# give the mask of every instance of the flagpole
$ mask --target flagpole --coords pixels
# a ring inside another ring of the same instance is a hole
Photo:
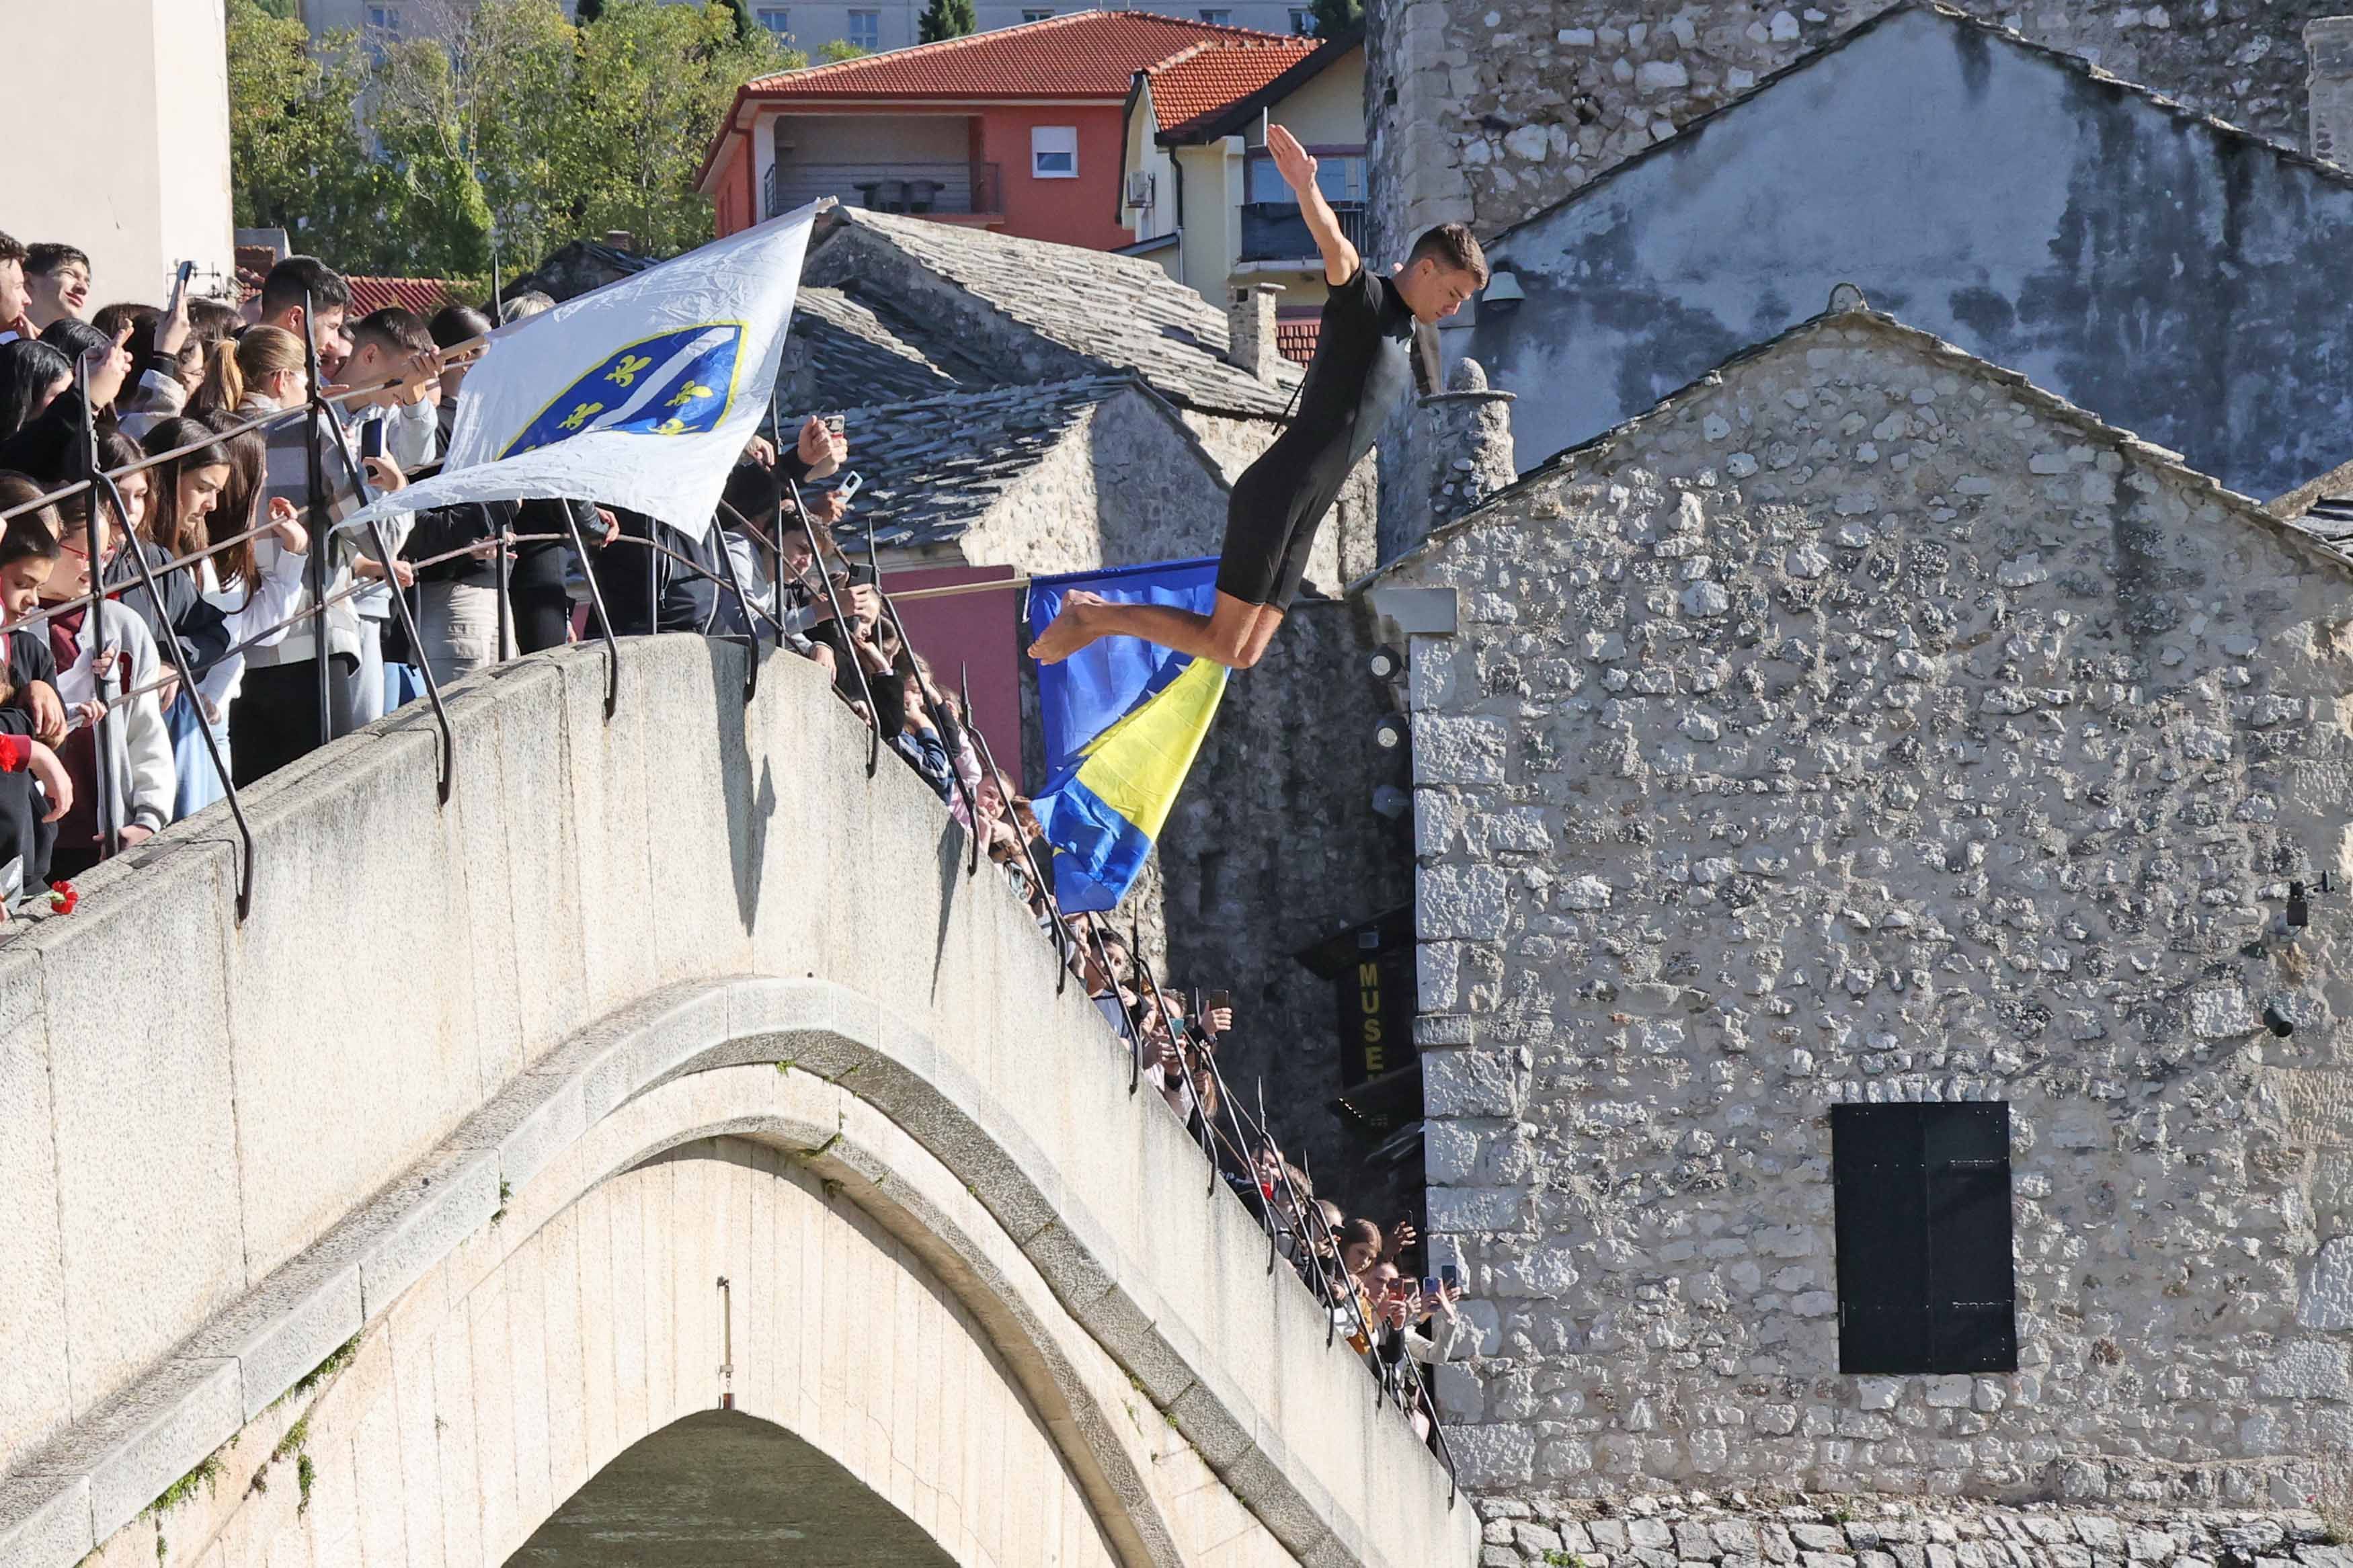
[[[891,596],[893,600],[902,603],[1028,587],[1033,579],[1029,574],[1020,574],[1011,577],[968,584],[912,590],[893,590]]]

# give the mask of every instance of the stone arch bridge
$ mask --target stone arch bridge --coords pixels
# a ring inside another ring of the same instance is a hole
[[[454,692],[454,793],[437,805],[438,737],[412,714],[325,749],[246,797],[256,845],[253,909],[237,921],[237,840],[216,808],[89,876],[79,910],[0,942],[0,1566],[197,1563],[207,1568],[457,1568],[470,1563],[740,1560],[832,1564],[1311,1564],[1453,1568],[1479,1552],[1474,1512],[1374,1384],[1165,1107],[1129,1092],[1124,1051],[996,874],[966,875],[960,837],[918,778],[890,763],[867,778],[865,733],[802,661],[769,658],[748,701],[742,648],[671,637],[625,648],[617,715],[605,716],[605,653],[590,646],[514,662]]]

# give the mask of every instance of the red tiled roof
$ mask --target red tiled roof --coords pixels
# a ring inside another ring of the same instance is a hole
[[[1089,10],[1000,29],[754,79],[744,93],[769,100],[804,97],[922,98],[1125,97],[1135,74],[1205,42],[1292,47],[1297,41],[1275,33],[1185,20],[1145,12]]]
[[[397,306],[427,318],[454,298],[455,285],[441,279],[355,275],[345,278],[353,295],[349,313],[353,320],[382,309]]]
[[[1174,133],[1200,120],[1219,112],[1263,88],[1316,49],[1315,39],[1302,37],[1268,41],[1205,43],[1150,68],[1147,71],[1156,119],[1163,133]]]
[[[1276,330],[1278,350],[1284,357],[1302,364],[1313,361],[1320,338],[1320,315],[1296,320],[1277,320]]]

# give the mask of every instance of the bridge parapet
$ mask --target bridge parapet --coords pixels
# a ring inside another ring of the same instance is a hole
[[[1129,1091],[1125,1053],[994,871],[966,876],[960,837],[918,778],[892,764],[866,778],[864,732],[799,660],[771,661],[747,705],[741,648],[678,637],[629,646],[617,717],[604,718],[602,652],[585,647],[506,665],[455,693],[456,791],[436,805],[437,742],[427,724],[398,721],[332,746],[247,796],[259,872],[251,918],[237,923],[235,841],[211,816],[184,825],[87,878],[80,910],[0,946],[0,1228],[14,1256],[0,1276],[0,1563],[67,1568],[318,1365],[603,1118],[676,1077],[752,1062],[793,1062],[875,1107],[958,1177],[1089,1332],[1295,1559],[1328,1563],[1470,1563],[1477,1523],[1325,1321],[1166,1109]]]

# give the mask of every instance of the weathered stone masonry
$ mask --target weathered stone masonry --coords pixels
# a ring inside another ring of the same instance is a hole
[[[2353,816],[2353,581],[2344,562],[2149,448],[1994,369],[1879,316],[1824,317],[1493,499],[1388,570],[1386,585],[1451,588],[1460,630],[1411,644],[1431,1229],[1459,1249],[1487,1336],[1482,1363],[1440,1379],[1467,1478],[1516,1505],[1692,1486],[2287,1508],[2318,1485],[2311,1461],[2353,1438],[2353,1079],[2342,900],[2294,941],[2274,929],[2286,879],[2347,863]],[[1997,1099],[2011,1104],[2020,1369],[1976,1378],[1840,1376],[1827,1117],[1839,1101]],[[2285,1039],[2263,1027],[2266,1004],[2294,1021]]]
[[[1486,1499],[1482,1568],[1630,1564],[1638,1568],[2345,1568],[2353,1557],[2326,1541],[2325,1522],[2307,1509],[2269,1515],[2242,1510],[2024,1509],[1831,1501],[1776,1505],[1735,1493],[1729,1500],[1672,1494],[1633,1497],[1620,1515],[1599,1514],[1591,1508]]]
[[[1762,0],[1389,0],[1366,7],[1377,249],[1434,222],[1464,219],[1490,235],[1569,195],[1597,175],[1754,87],[1759,79],[1887,9],[1892,0],[1843,0],[1814,5]],[[2306,134],[2305,23],[2345,10],[2340,0],[2189,0],[2156,5],[2088,0],[1959,0],[1959,8],[2277,141],[2300,147]]]

